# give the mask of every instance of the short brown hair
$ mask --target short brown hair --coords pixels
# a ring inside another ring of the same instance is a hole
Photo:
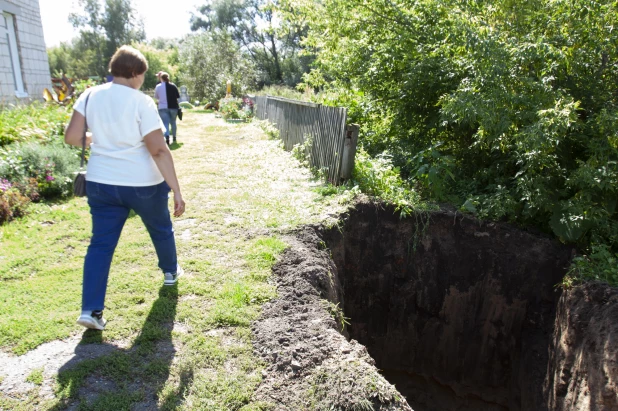
[[[164,71],[161,75],[161,77],[162,81],[167,82],[169,82],[169,74],[165,72]]]
[[[118,49],[112,57],[109,64],[109,70],[114,77],[133,78],[146,72],[148,68],[148,62],[142,53],[134,48],[126,45],[124,45]]]

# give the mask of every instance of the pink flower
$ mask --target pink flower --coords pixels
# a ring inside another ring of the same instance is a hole
[[[53,176],[49,175],[46,176],[46,181],[50,182],[55,180],[55,178]]]
[[[9,181],[5,179],[1,179],[0,182],[0,191],[5,192],[9,190],[12,186],[12,185]]]

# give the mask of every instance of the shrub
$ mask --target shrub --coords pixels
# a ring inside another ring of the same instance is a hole
[[[231,97],[220,100],[219,105],[219,111],[224,119],[241,119],[243,114],[242,105],[242,100],[238,98]]]
[[[16,142],[22,142],[35,140],[44,143],[50,143],[59,139],[58,137],[64,135],[64,128],[70,117],[70,110],[65,107],[54,105],[47,105],[37,102],[28,105],[10,106],[0,110],[0,147]]]
[[[362,147],[359,147],[355,157],[355,166],[352,177],[352,184],[356,186],[364,193],[381,198],[394,204],[403,217],[408,215],[421,204],[420,197],[416,191],[411,187],[401,177],[399,169],[393,166],[391,159],[386,153],[372,159]]]
[[[563,285],[567,287],[586,280],[597,280],[606,282],[610,284],[618,284],[618,272],[616,269],[618,262],[618,253],[613,252],[608,244],[591,244],[589,255],[575,256],[573,264],[563,281]]]
[[[357,101],[354,120],[362,124],[359,140],[372,156],[387,150],[406,178],[413,177],[426,195],[438,202],[450,202],[483,218],[501,219],[551,232],[565,243],[577,244],[588,257],[577,262],[578,273],[600,270],[598,276],[618,285],[618,276],[609,276],[603,267],[613,266],[613,273],[618,272],[614,259],[618,251],[618,112],[615,89],[618,79],[616,37],[618,2],[573,1],[537,2],[492,2],[489,8],[477,2],[422,1],[393,3],[369,0],[360,7],[355,3],[326,0],[322,2],[306,2],[296,12],[307,15],[309,28],[303,44],[318,49],[316,64],[305,80],[313,87],[349,97]]]
[[[277,128],[275,123],[272,123],[268,120],[258,120],[258,125],[269,138],[274,140],[279,138],[279,131]]]
[[[257,95],[266,96],[274,96],[292,99],[297,100],[309,101],[313,94],[303,93],[295,89],[289,87],[278,85],[270,85],[272,86],[267,86],[254,93]]]
[[[195,107],[194,105],[188,102],[180,102],[179,105],[181,108],[186,109],[194,109]]]
[[[7,149],[0,150],[0,178],[10,181],[14,185],[21,188],[22,194],[27,195],[35,202],[40,198],[50,199],[69,196],[72,192],[72,184],[74,173],[79,167],[78,151],[59,145],[43,145],[35,143],[16,144]]]
[[[18,188],[14,187],[6,180],[0,180],[0,224],[4,223],[25,215],[27,206],[30,201],[29,198],[23,195]]]

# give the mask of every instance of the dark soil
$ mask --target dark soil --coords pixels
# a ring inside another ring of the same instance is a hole
[[[275,410],[412,410],[394,388],[379,373],[364,346],[345,338],[336,318],[340,288],[336,281],[336,268],[324,243],[318,237],[314,229],[306,228],[295,237],[287,239],[291,247],[274,268],[280,297],[264,306],[262,318],[253,325],[254,345],[257,352],[267,364],[263,381],[255,395],[256,400],[275,404]]]
[[[277,403],[276,409],[304,410],[411,409],[382,377],[394,384],[416,411],[451,410],[511,411],[528,410],[617,410],[616,363],[618,328],[616,290],[604,285],[594,292],[583,286],[563,293],[559,285],[573,256],[573,250],[537,233],[526,232],[505,224],[483,223],[452,211],[435,212],[401,220],[390,207],[362,202],[335,228],[307,227],[294,238],[281,263],[274,268],[281,297],[266,306],[261,320],[255,324],[256,349],[269,366],[256,396],[260,400]],[[351,324],[342,329],[344,319]]]
[[[351,318],[350,336],[366,346],[379,367],[395,382],[415,410],[544,410],[543,386],[548,360],[548,349],[561,288],[557,288],[569,265],[572,251],[548,238],[528,233],[505,224],[486,223],[452,212],[434,212],[401,221],[390,208],[381,209],[371,204],[360,204],[350,215],[342,230],[326,232],[326,241],[333,253],[342,287],[345,315]]]
[[[566,291],[562,296],[558,306],[556,323],[550,348],[550,358],[545,387],[548,406],[550,410],[563,410],[618,411],[618,289],[610,287],[606,284],[591,282]]]

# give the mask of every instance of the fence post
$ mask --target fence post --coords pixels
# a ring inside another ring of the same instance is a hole
[[[343,179],[347,179],[351,178],[352,172],[354,168],[354,161],[357,145],[360,125],[356,124],[346,125],[346,136],[344,144],[341,167],[340,177]]]

